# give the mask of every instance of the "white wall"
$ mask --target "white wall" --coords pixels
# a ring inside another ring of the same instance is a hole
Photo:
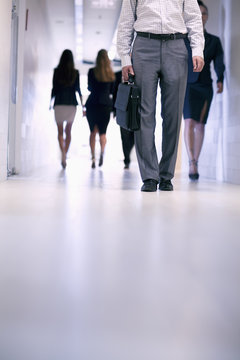
[[[225,34],[227,49],[226,57],[227,73],[227,91],[224,100],[225,104],[224,125],[224,136],[223,159],[223,177],[225,181],[240,184],[240,69],[239,65],[240,51],[240,26],[239,22],[240,8],[240,0],[222,0],[222,7],[226,14],[226,23]]]
[[[233,183],[240,184],[240,87],[240,70],[239,66],[240,48],[240,28],[239,24],[240,4],[240,0],[206,0],[205,2],[209,9],[209,19],[206,27],[207,31],[220,37],[222,42],[225,54],[225,63],[226,67],[224,89],[224,93],[220,95],[216,93],[216,78],[214,75],[214,96],[206,128],[206,132],[202,152],[200,156],[199,165],[200,175],[209,178]],[[186,169],[187,159],[186,153],[184,149],[184,169]]]
[[[62,1],[32,0],[25,0],[20,2],[19,56],[17,111],[16,128],[15,159],[15,164],[16,172],[24,175],[29,173],[36,168],[47,164],[57,157],[58,152],[56,126],[54,121],[53,112],[49,110],[49,105],[52,82],[53,69],[57,64],[62,51],[66,48],[74,49],[74,1],[60,0]],[[25,30],[26,10],[28,10],[28,25]]]
[[[0,47],[2,54],[0,57],[0,122],[0,181],[5,180],[7,176],[7,149],[8,127],[8,119],[9,99],[10,65],[10,49],[11,27],[11,1],[7,0],[0,0]]]

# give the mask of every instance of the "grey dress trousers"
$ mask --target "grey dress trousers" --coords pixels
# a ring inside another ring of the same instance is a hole
[[[137,36],[133,45],[132,54],[132,62],[135,75],[135,83],[141,88],[141,129],[135,132],[135,139],[136,151],[142,180],[153,179],[159,182],[159,178],[168,179],[172,179],[174,175],[177,153],[179,135],[186,87],[188,67],[188,51],[185,44],[184,39],[167,40],[153,39],[141,37]],[[158,161],[154,135],[156,123],[155,112],[156,114],[156,100],[158,83],[160,84],[161,92],[161,115],[163,120],[162,127],[162,157],[160,163]]]

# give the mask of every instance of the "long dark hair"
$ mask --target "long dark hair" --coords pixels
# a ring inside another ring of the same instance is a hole
[[[74,63],[73,55],[71,50],[65,49],[67,50],[64,50],[60,58],[59,65],[58,63],[57,69],[56,67],[58,81],[62,84],[66,86],[71,86],[75,82],[77,74]]]
[[[204,7],[206,10],[208,14],[208,10],[207,6],[202,2],[204,1],[198,0],[198,5]]]
[[[94,69],[94,72],[96,77],[98,81],[103,82],[111,82],[115,81],[115,75],[113,71],[111,66],[111,62],[108,56],[108,54],[106,50],[104,49],[102,49],[98,52],[96,60],[96,65]]]

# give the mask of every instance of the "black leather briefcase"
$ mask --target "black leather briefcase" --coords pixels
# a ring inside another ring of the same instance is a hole
[[[115,105],[116,111],[116,120],[118,125],[127,130],[132,131],[136,131],[140,129],[140,90],[134,83],[134,77],[130,75],[128,83],[123,83],[119,84],[117,94]]]

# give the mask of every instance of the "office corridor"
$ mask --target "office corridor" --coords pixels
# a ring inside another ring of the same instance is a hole
[[[64,49],[72,49],[76,67],[80,72],[80,82],[84,103],[88,98],[87,77],[89,69],[94,66],[97,53],[101,48],[107,49],[112,60],[115,72],[121,68],[116,49],[116,31],[122,0],[0,0],[0,46],[4,53],[0,60],[0,314],[0,360],[240,360],[240,235],[240,75],[239,66],[240,44],[239,22],[240,0],[205,0],[209,10],[208,32],[220,37],[224,48],[226,71],[223,94],[216,94],[216,78],[213,73],[214,94],[199,164],[200,179],[198,183],[190,183],[187,174],[188,161],[182,136],[180,143],[178,170],[173,182],[174,192],[143,193],[135,153],[131,154],[130,170],[124,170],[119,128],[111,117],[107,134],[107,143],[103,167],[91,169],[88,124],[79,105],[72,131],[72,139],[66,171],[61,170],[56,127],[53,111],[49,111],[53,72]],[[161,152],[161,108],[157,106],[156,148]],[[98,143],[95,155],[99,156],[100,148]]]
[[[198,184],[189,183],[186,176],[177,173],[174,192],[140,193],[141,184],[135,160],[129,171],[124,171],[120,162],[112,163],[110,156],[106,156],[104,168],[91,170],[88,157],[69,159],[66,172],[60,171],[57,165],[39,169],[28,178],[14,177],[0,185],[0,288],[1,292],[0,311],[0,338],[1,360],[153,360],[238,360],[240,355],[239,277],[240,273],[239,252],[240,248],[239,235],[240,190],[238,186],[201,179]]]

